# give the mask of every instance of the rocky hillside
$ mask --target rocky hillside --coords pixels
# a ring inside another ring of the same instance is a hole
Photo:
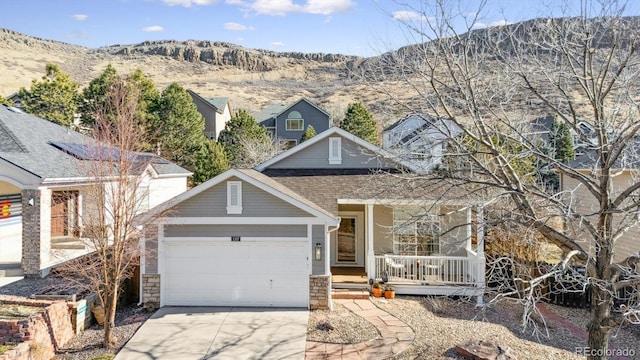
[[[212,41],[149,41],[133,45],[116,45],[93,49],[29,36],[6,29],[0,29],[0,94],[7,96],[21,88],[30,86],[31,80],[43,76],[46,62],[55,62],[83,87],[101,73],[107,65],[112,64],[120,73],[128,73],[139,68],[154,80],[161,90],[173,81],[206,97],[221,96],[228,97],[235,109],[258,110],[266,104],[276,102],[286,102],[305,96],[337,115],[342,114],[350,102],[379,103],[379,96],[368,86],[355,82],[350,75],[365,59],[357,57],[335,54],[311,53],[287,53],[250,49],[229,43]]]

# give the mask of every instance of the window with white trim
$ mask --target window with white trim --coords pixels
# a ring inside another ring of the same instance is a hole
[[[227,181],[227,214],[242,214],[242,181]]]
[[[342,154],[341,147],[341,137],[330,137],[329,140],[329,159],[328,157],[329,164],[340,164],[342,163],[341,152]]]
[[[301,114],[297,111],[293,111],[288,114],[286,121],[286,125],[285,127],[287,131],[303,131],[304,129],[304,121]]]
[[[440,254],[440,226],[436,208],[434,207],[427,209],[416,207],[399,207],[394,209],[393,243],[393,253],[399,255],[426,256]]]

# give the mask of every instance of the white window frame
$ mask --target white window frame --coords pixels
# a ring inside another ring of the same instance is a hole
[[[427,256],[441,253],[440,224],[439,218],[437,214],[437,208],[429,209],[428,214],[422,209],[415,207],[404,207],[400,208],[394,208],[393,220],[394,224],[392,232],[393,238],[393,252],[397,255]],[[420,230],[426,227],[434,229],[427,234],[420,234]],[[427,241],[429,237],[432,241]]]
[[[227,181],[227,214],[242,214],[242,181]],[[232,203],[232,193],[234,188],[237,189],[237,203],[235,204]]]
[[[342,155],[341,146],[341,137],[330,137],[329,140],[329,156],[328,160],[329,164],[342,164],[342,160],[341,153]]]
[[[287,118],[285,127],[286,131],[304,131],[304,119],[300,118]],[[292,121],[299,121],[300,123],[300,128],[291,128],[290,123]]]

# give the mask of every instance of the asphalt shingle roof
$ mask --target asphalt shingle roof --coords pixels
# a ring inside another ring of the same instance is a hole
[[[5,160],[33,174],[42,179],[77,178],[86,177],[86,166],[84,161],[52,145],[52,142],[83,145],[96,145],[95,139],[51,122],[6,106],[0,106],[0,158]],[[163,175],[174,174],[189,174],[189,171],[169,162],[159,164],[152,160],[151,164],[156,172]]]

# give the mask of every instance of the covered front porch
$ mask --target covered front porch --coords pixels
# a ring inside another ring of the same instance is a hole
[[[414,201],[382,200],[363,200],[344,199],[338,200],[341,222],[339,228],[330,235],[332,283],[335,288],[363,288],[375,281],[393,284],[397,294],[434,295],[482,296],[484,289],[484,242],[482,222],[482,207],[471,204],[457,204],[453,203],[439,204]]]

